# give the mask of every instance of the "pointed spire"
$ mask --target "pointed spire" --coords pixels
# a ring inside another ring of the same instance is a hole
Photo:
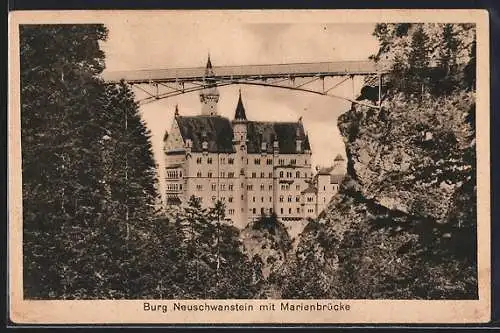
[[[179,116],[178,104],[176,104],[175,109],[174,116]]]
[[[206,67],[208,69],[212,69],[212,65],[210,57],[210,53],[208,53],[208,57]]]
[[[205,71],[205,76],[212,76],[214,75],[212,63],[211,62],[210,53],[208,53],[208,56]]]
[[[344,159],[342,155],[341,154],[337,154],[334,160],[335,161],[344,161]]]
[[[237,120],[247,120],[244,106],[243,105],[241,93],[241,88],[239,91],[239,97],[235,113],[235,115],[234,119]]]

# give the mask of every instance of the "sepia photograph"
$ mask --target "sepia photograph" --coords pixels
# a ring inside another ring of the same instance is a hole
[[[11,86],[9,138],[9,199],[10,203],[9,246],[11,316],[22,322],[178,322],[386,322],[389,317],[369,311],[394,311],[395,322],[489,321],[489,178],[487,18],[482,11],[458,11],[453,21],[427,11],[399,17],[397,11],[363,11],[366,20],[349,10],[342,19],[341,11],[288,11],[161,11],[65,14],[21,13],[10,21]],[[97,307],[79,318],[65,304]],[[479,74],[478,61],[483,62],[486,73]],[[446,308],[445,314],[439,319],[434,311]]]

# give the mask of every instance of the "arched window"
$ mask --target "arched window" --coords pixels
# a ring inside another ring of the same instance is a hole
[[[297,171],[296,174],[296,178],[300,178],[300,171]]]
[[[283,177],[284,173],[283,171],[280,171],[280,177]]]

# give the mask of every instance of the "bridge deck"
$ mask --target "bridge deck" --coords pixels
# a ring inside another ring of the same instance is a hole
[[[325,76],[364,75],[376,74],[384,71],[373,62],[369,61],[344,61],[342,62],[295,63],[287,64],[246,65],[238,66],[214,66],[215,79],[243,79],[251,77],[266,78],[302,77]],[[106,72],[103,73],[103,80],[111,83],[120,81],[122,79],[130,83],[169,82],[186,82],[202,80],[205,72],[205,67],[196,67],[192,68],[155,69],[147,70],[141,70]]]

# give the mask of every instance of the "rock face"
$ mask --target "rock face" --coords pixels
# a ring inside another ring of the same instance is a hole
[[[278,284],[276,280],[277,276],[281,271],[286,260],[292,249],[292,241],[284,225],[275,218],[269,217],[265,217],[260,220],[249,223],[247,227],[241,231],[240,236],[246,256],[252,261],[254,266],[260,272],[257,283],[260,283],[260,293],[255,297],[260,298],[270,298],[275,299],[280,297],[279,287],[275,286]]]
[[[435,109],[440,106],[430,106],[431,102],[401,102],[396,98],[384,104],[382,109],[356,106],[339,118],[338,123],[340,130],[344,137],[348,159],[348,175],[354,182],[353,186],[363,197],[389,209],[399,211],[416,216],[433,218],[444,222],[449,209],[449,204],[454,192],[461,184],[447,181],[446,175],[431,175],[450,162],[444,150],[442,159],[436,158],[428,147],[441,144],[440,140],[444,140],[444,136],[450,134],[459,140],[468,135],[468,129],[460,124],[474,104],[474,95],[465,93],[460,95],[461,104],[455,106],[458,117],[451,119],[436,114]],[[442,174],[450,171],[443,169]],[[445,110],[448,105],[441,105]],[[423,177],[426,172],[430,177]]]
[[[443,94],[436,87],[440,84],[438,79],[428,91],[424,89],[417,94],[403,92],[395,88],[383,89],[384,97],[381,107],[375,106],[378,98],[367,88],[358,100],[376,107],[357,104],[338,118],[338,125],[344,140],[348,162],[347,173],[338,193],[318,220],[310,222],[302,232],[294,257],[284,271],[288,273],[282,293],[292,299],[298,290],[305,290],[301,298],[346,298],[463,299],[477,298],[476,245],[476,214],[474,117],[475,111],[475,91],[465,84]],[[399,24],[376,31],[382,45],[380,54],[392,59],[408,55],[408,47],[413,43],[412,36],[416,28]],[[454,53],[456,77],[444,77],[448,81],[465,82],[468,74],[467,68],[472,62],[471,51],[474,32],[468,25],[457,25],[452,32],[462,48]],[[425,25],[423,31],[428,34],[429,49],[437,51],[428,55],[431,63],[439,63],[443,48],[438,45],[442,37],[443,25]]]

